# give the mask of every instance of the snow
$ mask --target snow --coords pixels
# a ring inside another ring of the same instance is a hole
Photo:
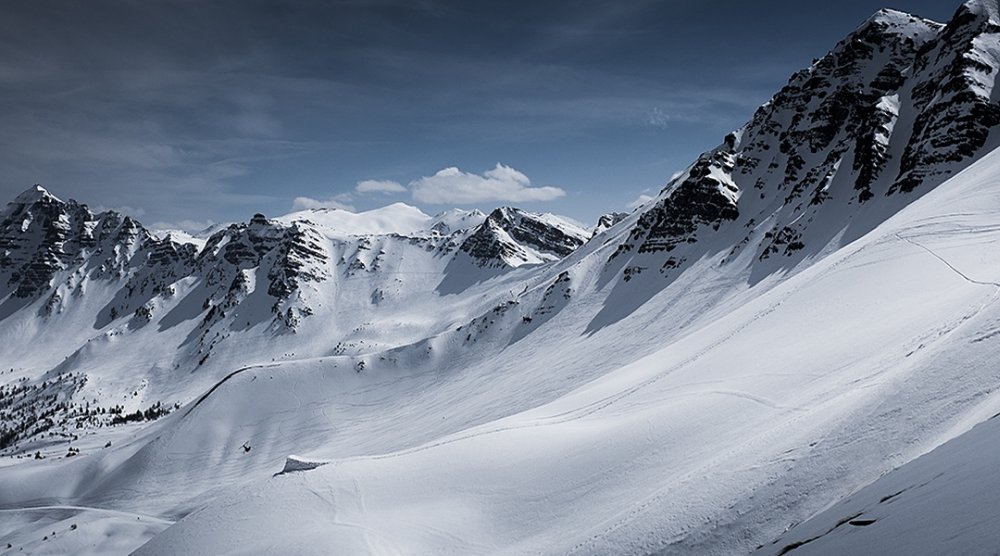
[[[550,213],[532,213],[538,220],[558,229],[569,235],[580,237],[588,237],[592,234],[592,230],[586,225],[571,218]]]
[[[40,185],[36,184],[19,195],[13,200],[11,204],[16,204],[27,205],[46,199],[58,201],[59,199],[50,193],[50,192]]]
[[[928,26],[935,28],[941,27],[941,24],[906,13],[896,10],[887,8],[880,10],[866,21],[862,27],[872,24],[877,24],[882,25],[896,34],[913,38],[925,38],[933,36],[933,32],[928,30]]]
[[[111,554],[125,554],[137,548],[171,524],[171,522],[153,517],[101,509],[72,506],[39,506],[25,509],[0,509],[0,552],[21,554],[97,556]],[[12,548],[7,550],[8,543]]]
[[[600,359],[594,338],[589,348],[573,335],[580,329],[557,316],[540,338],[562,338],[530,356],[522,343],[506,348],[506,357],[532,363],[521,368],[465,363],[428,384],[416,375],[372,365],[361,374],[313,361],[239,380],[206,400],[202,418],[190,413],[183,428],[194,431],[224,418],[235,420],[223,430],[286,413],[314,458],[333,461],[313,471],[262,479],[220,496],[146,544],[138,554],[241,550],[268,553],[285,546],[306,554],[338,551],[462,554],[555,552],[589,554],[656,551],[715,554],[744,551],[775,538],[785,527],[961,432],[970,415],[1000,408],[991,364],[998,348],[984,337],[1000,318],[996,308],[1000,263],[988,256],[988,247],[999,240],[1000,186],[991,178],[1000,168],[1000,152],[992,154],[858,241],[787,280],[721,304],[678,336],[667,334],[655,352],[597,375],[580,376],[576,361]],[[266,378],[283,384],[288,400],[243,396]],[[601,332],[618,338],[642,332],[626,319]],[[246,433],[296,445],[277,430],[267,433]],[[258,407],[255,415],[233,416],[233,405]],[[324,422],[337,423],[335,436],[319,434]],[[485,415],[483,409],[499,405],[515,410]],[[646,305],[665,307],[656,297]]]
[[[997,0],[967,0],[963,5],[971,12],[977,14],[985,14],[991,23],[996,23],[1000,22],[1000,9],[998,6]]]
[[[805,522],[758,550],[755,554],[792,554],[796,556],[875,553],[882,554],[994,554],[1000,543],[1000,529],[996,525],[996,493],[1000,491],[1000,477],[997,472],[1000,420],[994,417],[927,454],[895,470]]]
[[[479,210],[452,209],[442,212],[433,217],[428,228],[432,230],[437,230],[446,235],[455,231],[469,229],[479,225],[486,219],[487,215]]]
[[[1000,151],[991,152],[946,182],[928,181],[918,193],[887,195],[917,117],[910,84],[876,101],[887,118],[872,140],[886,156],[868,202],[860,204],[854,182],[857,139],[838,127],[819,152],[801,151],[810,178],[796,183],[775,169],[792,165],[774,130],[788,130],[794,110],[818,110],[820,94],[779,110],[772,103],[739,133],[739,151],[715,150],[711,165],[692,166],[659,194],[663,200],[698,168],[740,212],[739,221],[703,223],[669,252],[683,261],[667,270],[662,252],[613,254],[644,232],[638,224],[649,204],[563,258],[490,223],[507,252],[478,265],[460,246],[487,217],[482,212],[454,210],[432,217],[402,202],[362,213],[322,208],[221,228],[210,236],[169,235],[202,251],[198,257],[150,274],[141,242],[105,243],[56,271],[45,294],[35,298],[0,297],[0,384],[49,385],[34,401],[70,400],[137,411],[157,401],[178,409],[154,422],[110,427],[58,428],[1,453],[0,534],[17,552],[176,554],[180,553],[719,554],[776,551],[814,537],[794,550],[853,551],[878,533],[908,537],[897,553],[933,544],[929,532],[958,533],[969,552],[994,540],[975,511],[994,518],[987,494],[969,492],[989,469],[991,451],[976,459],[968,453],[998,425],[973,426],[1000,411],[995,364],[1000,346],[1000,260],[994,254],[1000,238]],[[871,20],[928,41],[941,27],[887,10]],[[593,234],[565,218],[504,208],[497,214],[535,221],[584,240]],[[869,84],[891,53],[882,49],[836,86]],[[761,256],[785,228],[804,248]],[[27,214],[23,230],[25,245],[45,235],[36,215]],[[975,55],[996,59],[993,38],[983,33]],[[49,194],[37,188],[21,197],[37,201]],[[296,280],[286,296],[268,291]],[[53,225],[72,224],[60,214]]]
[[[196,235],[180,230],[174,230],[152,230],[151,234],[155,237],[162,239],[166,239],[181,244],[189,244],[195,246],[199,251],[204,248],[208,236],[204,236],[200,233]]]
[[[151,528],[112,528],[114,547],[142,547],[139,554],[259,552],[546,553],[668,552],[726,553],[748,551],[884,473],[968,429],[985,410],[995,407],[995,299],[1000,268],[989,247],[1000,239],[995,223],[1000,207],[1000,153],[994,153],[854,242],[789,275],[776,274],[750,288],[735,264],[727,271],[713,254],[642,304],[628,298],[645,294],[633,282],[616,290],[603,283],[603,262],[637,217],[633,215],[601,241],[550,267],[511,271],[454,296],[443,315],[440,298],[426,297],[428,276],[441,276],[442,263],[401,250],[408,240],[374,237],[364,256],[387,250],[385,273],[361,273],[336,297],[321,296],[327,330],[261,342],[258,330],[235,336],[233,351],[179,383],[167,369],[152,374],[151,392],[201,388],[182,409],[146,427],[98,432],[84,439],[82,456],[57,459],[65,445],[52,448],[43,462],[15,462],[0,469],[0,491],[6,507],[30,506],[42,500],[164,520]],[[114,331],[88,343],[93,389],[121,390],[134,369],[181,342],[191,329],[181,325],[164,330]],[[564,271],[569,299],[551,314],[545,294]],[[378,285],[391,293],[379,310],[356,294],[363,284]],[[25,546],[36,546],[45,528],[19,524],[15,538]],[[330,330],[364,345],[344,355],[332,350]],[[262,363],[206,383],[227,365],[254,357]],[[607,319],[606,306],[635,306],[626,315]],[[504,314],[493,310],[497,297],[517,302]],[[291,461],[294,468],[328,464],[274,477]],[[114,433],[113,448],[99,448]]]
[[[342,209],[330,208],[311,209],[293,213],[277,218],[279,222],[290,223],[297,221],[307,221],[315,223],[323,230],[336,237],[343,237],[355,235],[380,235],[391,234],[412,235],[430,228],[433,218],[415,207],[402,203],[395,203],[387,206],[358,213]]]

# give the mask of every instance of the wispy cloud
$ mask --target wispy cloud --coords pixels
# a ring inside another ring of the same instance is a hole
[[[391,180],[364,180],[356,183],[355,191],[360,194],[383,193],[381,194],[401,193],[406,192],[407,189],[399,183]]]
[[[455,167],[449,167],[441,170],[431,176],[421,178],[411,183],[412,196],[415,200],[430,204],[471,204],[487,202],[530,202],[549,201],[565,196],[565,191],[554,186],[533,187],[528,177],[512,167],[497,163],[496,167],[480,175],[463,171]]]
[[[646,189],[634,200],[626,204],[626,208],[633,210],[637,209],[647,204],[655,199],[655,196],[651,195],[651,189]]]
[[[655,107],[647,114],[647,118],[646,120],[649,125],[656,127],[667,127],[673,117],[665,112],[659,107]]]
[[[389,180],[362,180],[357,183],[353,192],[343,192],[320,199],[303,196],[296,197],[293,201],[292,210],[296,211],[301,210],[324,208],[334,208],[356,212],[355,202],[358,196],[381,194],[385,195],[390,194],[405,193],[408,189],[397,182]]]

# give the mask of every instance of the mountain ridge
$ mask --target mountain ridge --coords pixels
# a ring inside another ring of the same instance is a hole
[[[772,541],[790,526],[971,426],[973,417],[1000,405],[990,367],[1000,269],[989,255],[1000,197],[991,178],[999,169],[993,89],[1000,64],[996,0],[972,0],[943,25],[890,10],[880,11],[790,81],[744,125],[666,184],[655,199],[631,214],[606,214],[592,230],[549,216],[501,206],[489,214],[457,211],[432,217],[409,206],[389,205],[366,223],[342,211],[311,210],[271,219],[261,215],[214,230],[201,246],[156,237],[131,218],[87,209],[33,187],[3,211],[0,229],[0,340],[15,368],[4,374],[3,439],[14,464],[0,470],[0,505],[18,508],[41,499],[174,521],[134,533],[140,554],[271,550],[278,541],[298,552],[415,552],[732,553]],[[291,454],[321,466],[276,477]],[[42,546],[29,525],[11,528],[23,546]],[[78,515],[87,525],[105,519],[84,508]],[[35,451],[45,460],[15,462]],[[67,445],[83,452],[59,459]]]

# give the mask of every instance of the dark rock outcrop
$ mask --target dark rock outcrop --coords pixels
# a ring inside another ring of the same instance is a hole
[[[509,207],[503,207],[494,210],[481,225],[477,226],[461,245],[459,249],[474,259],[480,267],[518,266],[522,264],[565,257],[584,244],[588,238],[586,231],[561,221],[553,216],[530,213]]]

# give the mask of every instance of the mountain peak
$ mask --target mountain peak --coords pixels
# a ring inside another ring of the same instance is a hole
[[[901,11],[884,7],[867,19],[851,36],[855,37],[864,36],[874,32],[880,36],[889,35],[916,38],[921,37],[930,38],[943,24]]]
[[[297,221],[307,221],[319,226],[327,233],[339,237],[350,235],[413,234],[429,228],[432,217],[426,214],[418,208],[401,202],[360,212],[328,208],[308,209],[279,217],[275,220],[288,224]]]
[[[889,8],[881,8],[866,21],[876,23],[904,23],[915,18],[915,16],[906,12]]]
[[[502,206],[494,209],[488,216],[489,219],[497,221],[510,218],[516,215],[525,213],[522,210],[514,207],[506,206]]]
[[[981,16],[985,16],[991,21],[995,23],[1000,22],[1000,8],[998,8],[998,0],[967,0],[959,9],[959,14],[966,12]]]
[[[494,209],[459,248],[478,261],[479,266],[517,266],[527,263],[538,263],[555,260],[567,256],[588,240],[592,232],[582,228],[562,217],[546,213],[532,213],[513,207],[505,206]]]
[[[430,229],[446,235],[458,230],[469,229],[479,225],[487,218],[486,214],[477,209],[468,210],[455,208],[437,214],[431,219]]]
[[[51,201],[60,202],[62,201],[50,193],[42,186],[38,184],[35,184],[27,189],[16,197],[12,202],[12,204],[17,204],[28,205],[43,201]]]

